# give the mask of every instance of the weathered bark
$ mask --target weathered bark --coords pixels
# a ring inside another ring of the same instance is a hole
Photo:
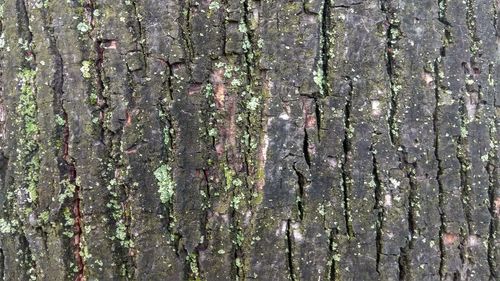
[[[494,280],[500,279],[498,138],[500,41],[499,0],[426,0],[416,1],[292,0],[0,0],[1,13],[0,62],[0,277],[9,280]]]

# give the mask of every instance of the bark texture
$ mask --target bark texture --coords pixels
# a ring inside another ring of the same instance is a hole
[[[0,280],[329,280],[498,280],[500,276],[500,243],[499,236],[500,200],[498,160],[500,97],[499,0],[109,0],[0,0]]]

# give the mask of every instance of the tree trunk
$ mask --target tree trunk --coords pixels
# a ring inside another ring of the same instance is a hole
[[[498,120],[500,109],[499,0],[379,0],[289,0],[0,0],[2,6],[0,48],[0,276],[5,280],[331,280],[496,280],[500,279]]]

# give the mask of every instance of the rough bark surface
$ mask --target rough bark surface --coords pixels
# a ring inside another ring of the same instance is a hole
[[[367,280],[498,280],[500,276],[500,198],[498,160],[500,97],[499,0],[175,0],[0,0],[0,279],[7,280]]]

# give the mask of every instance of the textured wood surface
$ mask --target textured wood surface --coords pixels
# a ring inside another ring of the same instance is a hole
[[[500,199],[498,157],[500,98],[499,0],[289,0],[0,0],[0,279],[7,280],[293,280],[498,280],[500,276]]]

